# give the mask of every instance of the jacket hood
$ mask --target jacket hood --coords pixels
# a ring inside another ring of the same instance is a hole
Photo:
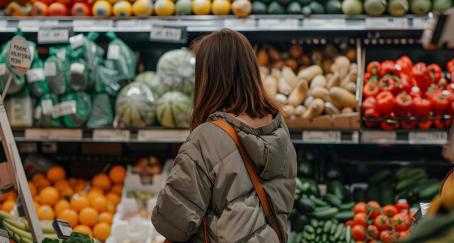
[[[235,118],[233,115],[223,112],[217,112],[209,116],[208,121],[223,119],[234,127],[242,144],[255,165],[257,171],[263,180],[269,180],[278,176],[289,167],[289,158],[287,157],[290,139],[288,139],[289,135],[288,129],[279,114],[274,117],[271,123],[265,126],[257,128],[251,127]]]

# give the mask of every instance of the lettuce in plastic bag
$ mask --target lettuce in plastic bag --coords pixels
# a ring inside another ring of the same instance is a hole
[[[56,96],[52,94],[44,94],[38,101],[36,105],[34,114],[35,124],[33,125],[40,127],[61,127],[62,123],[60,118],[54,118],[53,113],[54,107],[58,104],[58,100]]]
[[[45,61],[44,68],[45,73],[51,93],[58,95],[62,95],[70,90],[69,81],[69,62],[67,58],[67,48],[58,48],[50,47],[50,57]]]
[[[105,35],[112,41],[110,41],[107,54],[107,59],[113,61],[114,67],[119,73],[119,79],[126,80],[130,80],[134,79],[136,72],[136,57],[133,51],[121,40],[113,32],[109,32]]]
[[[111,99],[108,94],[98,94],[94,96],[92,104],[92,109],[87,125],[88,128],[94,128],[111,127],[113,123],[114,116],[113,111],[113,105]]]
[[[62,117],[64,125],[69,128],[78,128],[83,126],[88,119],[91,112],[91,100],[89,95],[83,92],[73,92],[75,93],[70,93],[61,97],[60,102],[55,108],[54,106],[53,116],[57,118]]]
[[[46,78],[44,70],[44,64],[42,60],[37,56],[39,55],[35,55],[31,69],[26,72],[26,77],[32,94],[36,96],[36,97],[40,97],[45,94],[49,94],[49,87]]]
[[[114,69],[112,61],[108,60],[106,60],[103,65],[99,65],[96,70],[96,80],[94,86],[94,90],[97,92],[105,92],[111,95],[116,95],[119,91],[122,86],[122,80],[120,79],[118,71]]]

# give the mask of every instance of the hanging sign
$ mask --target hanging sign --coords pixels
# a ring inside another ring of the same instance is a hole
[[[24,37],[20,36],[15,36],[10,42],[9,49],[7,57],[9,68],[12,72],[18,75],[25,73],[30,67],[32,62],[32,58],[29,46],[27,42]]]

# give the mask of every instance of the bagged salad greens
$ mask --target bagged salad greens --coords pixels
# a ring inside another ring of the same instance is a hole
[[[41,97],[42,95],[47,94],[50,92],[48,84],[46,78],[44,70],[44,62],[37,56],[39,55],[35,55],[31,69],[30,69],[26,72],[26,76],[30,90],[33,95],[37,97]]]
[[[134,79],[136,71],[136,57],[133,51],[121,40],[117,37],[115,33],[109,32],[105,35],[111,40],[108,47],[107,60],[113,61],[113,68],[119,72],[119,80],[130,80]]]
[[[60,118],[54,118],[53,113],[54,107],[58,104],[58,100],[56,95],[52,94],[45,94],[38,100],[36,106],[35,105],[34,117],[34,121],[35,119],[34,125],[40,127],[61,127],[62,123]]]
[[[96,78],[94,86],[94,90],[97,92],[105,92],[111,95],[116,95],[120,89],[122,85],[121,82],[122,81],[119,76],[119,72],[114,68],[114,63],[110,60],[106,60],[103,65],[99,65],[96,70]]]
[[[55,118],[62,117],[63,122],[65,127],[72,128],[78,128],[83,126],[86,121],[87,121],[91,111],[91,100],[89,95],[83,92],[72,92],[61,97],[60,102],[57,106],[54,107],[53,115]]]
[[[51,47],[49,51],[50,57],[45,61],[44,68],[45,74],[48,82],[49,88],[51,93],[57,95],[62,95],[70,90],[69,81],[69,62],[67,56],[68,48],[64,47],[56,48],[58,47]]]
[[[92,109],[87,125],[88,128],[97,128],[108,127],[112,126],[114,117],[113,106],[111,99],[108,94],[103,93],[101,94],[96,94],[93,98]]]

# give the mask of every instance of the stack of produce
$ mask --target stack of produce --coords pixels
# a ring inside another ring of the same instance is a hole
[[[313,52],[311,58],[303,53],[302,46],[298,44],[294,44],[291,48],[289,52],[281,55],[277,50],[271,47],[259,50],[257,56],[260,64],[262,65],[261,72],[263,83],[266,91],[269,96],[274,98],[278,103],[282,104],[285,112],[285,117],[290,120],[298,118],[302,118],[306,120],[312,120],[317,117],[325,115],[352,114],[357,108],[358,104],[355,95],[356,91],[357,73],[357,65],[350,60],[355,59],[355,53],[350,53],[346,56],[338,55],[337,51],[332,46],[328,46],[324,53],[317,51]]]
[[[379,202],[383,205],[392,204],[397,200],[402,199],[408,200],[412,204],[422,202],[427,202],[433,199],[439,192],[440,180],[433,178],[428,178],[427,173],[424,169],[416,167],[417,168],[413,168],[406,166],[395,171],[389,170],[383,170],[372,175],[369,180],[367,190],[363,189],[359,187],[355,187],[353,191],[353,197],[356,202],[373,201]]]
[[[387,1],[377,0],[366,0],[363,2],[360,0],[344,0],[342,4],[342,12],[347,15],[359,15],[363,13],[363,12],[371,16],[379,16],[384,15],[387,13],[393,16],[397,16],[398,17],[403,16],[408,13],[411,13],[417,15],[425,15],[429,13],[429,11],[439,12],[443,12],[448,9],[452,6],[452,2],[449,0],[414,0],[410,1],[406,0],[391,0]]]
[[[347,226],[352,227],[352,238],[357,242],[361,241],[370,242],[379,241],[383,243],[390,243],[407,238],[409,233],[409,229],[413,221],[412,213],[410,212],[408,203],[404,200],[400,200],[395,205],[391,204],[381,207],[380,204],[374,201],[357,203],[353,208],[354,216],[353,220],[346,222]]]
[[[454,86],[452,75],[454,68],[454,59],[447,63],[447,69],[449,76],[444,74],[441,67],[437,64],[431,64],[426,66],[422,61],[415,64],[406,55],[395,61],[389,60],[381,62],[373,61],[368,64],[365,76],[363,92],[364,100],[362,105],[362,109],[364,121],[367,127],[374,127],[379,126],[383,129],[388,130],[393,130],[399,127],[406,129],[410,129],[418,127],[422,129],[426,129],[433,126],[437,128],[449,128],[452,124],[452,115],[454,112]],[[447,79],[451,76],[450,80]]]
[[[313,14],[338,14],[342,13],[342,1],[338,0],[319,1],[303,0],[273,0],[269,1],[265,0],[255,0],[252,5],[253,10],[251,11],[255,14],[302,14],[306,16]]]
[[[66,172],[61,166],[53,166],[48,170],[46,174],[40,173],[35,174],[28,184],[34,201],[38,216],[41,221],[51,221],[55,219],[60,219],[70,223],[74,231],[92,236],[101,241],[105,240],[109,237],[113,216],[120,201],[126,172],[123,166],[115,166],[110,169],[109,173],[105,174],[102,173],[94,176],[90,184],[87,180],[66,177]],[[2,211],[9,213],[15,206],[15,199],[18,195],[14,192],[10,192],[0,198],[1,207]]]

